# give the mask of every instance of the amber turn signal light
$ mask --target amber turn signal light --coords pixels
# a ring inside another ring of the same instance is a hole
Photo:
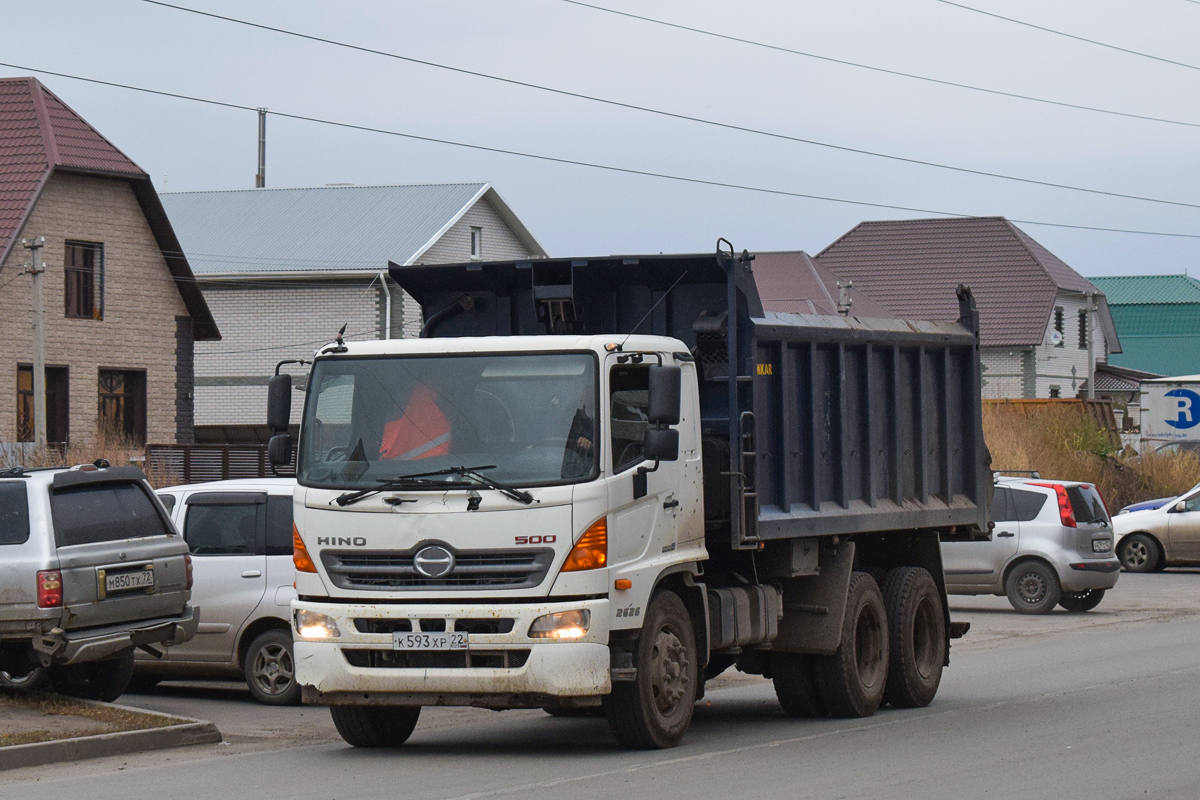
[[[311,573],[316,573],[317,569],[300,536],[297,527],[293,523],[293,559],[296,570],[300,572]]]
[[[607,559],[607,528],[606,517],[601,517],[584,532],[569,554],[562,569],[563,572],[590,570],[605,567]]]
[[[632,581],[629,579],[617,579],[614,584],[615,590],[629,590],[632,586]]]

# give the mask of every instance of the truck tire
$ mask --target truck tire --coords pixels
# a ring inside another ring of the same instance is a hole
[[[1056,573],[1046,564],[1040,561],[1031,560],[1018,563],[1013,567],[1005,582],[1006,593],[1011,605],[1020,613],[1033,614],[1050,613],[1059,602],[1062,592],[1060,583]]]
[[[840,717],[867,717],[873,715],[881,704],[887,680],[889,647],[887,614],[878,584],[868,573],[855,571],[852,575],[847,592],[847,600],[840,644],[834,655],[817,657],[816,673],[822,699],[831,714]]]
[[[243,668],[244,676],[251,694],[257,702],[269,705],[297,705],[300,700],[301,688],[295,677],[292,636],[288,630],[272,629],[264,632],[255,638],[247,650]]]
[[[890,570],[883,584],[882,593],[887,612],[889,641],[889,665],[884,697],[884,701],[897,708],[912,708],[925,707],[932,701],[939,687],[946,654],[946,637],[944,611],[940,592],[930,573],[922,568],[909,566]]]
[[[1066,610],[1072,612],[1086,612],[1095,608],[1105,596],[1106,590],[1102,589],[1091,589],[1078,592],[1063,592],[1059,605]]]
[[[827,716],[827,710],[817,683],[814,658],[804,654],[776,652],[772,654],[771,661],[772,679],[777,697],[784,711],[790,716],[800,718],[810,718]]]
[[[60,694],[83,699],[113,702],[125,692],[132,678],[134,665],[134,658],[132,648],[115,658],[101,661],[56,666],[50,669],[50,677],[54,689]]]
[[[673,592],[663,591],[651,600],[634,654],[637,676],[636,681],[615,683],[608,700],[607,717],[611,729],[621,746],[642,749],[662,749],[677,745],[689,726],[698,690],[697,648],[691,620],[681,599]]]
[[[403,745],[414,732],[422,707],[366,706],[332,705],[330,710],[333,721],[339,733],[346,742],[354,747],[373,748],[396,747]]]

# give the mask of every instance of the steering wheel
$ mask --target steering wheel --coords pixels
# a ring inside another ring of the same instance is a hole
[[[623,469],[645,460],[643,450],[643,442],[633,441],[625,445],[622,449],[620,455],[614,463],[614,467],[618,469]],[[643,456],[635,460],[634,457],[639,455]]]
[[[326,452],[324,460],[327,462],[343,462],[349,459],[351,448],[347,447],[335,447],[330,449]]]

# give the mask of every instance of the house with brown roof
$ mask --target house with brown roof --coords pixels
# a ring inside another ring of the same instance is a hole
[[[193,436],[193,342],[218,340],[221,336],[147,174],[35,78],[0,79],[0,342],[0,447],[12,460],[16,444],[33,440],[33,280],[29,272],[31,252],[22,241],[45,237],[39,260],[46,266],[40,281],[44,315],[44,341],[48,441],[86,446],[100,441],[189,443]]]
[[[972,288],[980,315],[984,397],[992,399],[1074,397],[1089,379],[1089,365],[1106,363],[1110,354],[1122,351],[1104,293],[1023,231],[1002,217],[862,222],[815,256],[817,265],[840,277],[897,317],[910,319],[955,320],[959,311],[953,289],[959,282]]]

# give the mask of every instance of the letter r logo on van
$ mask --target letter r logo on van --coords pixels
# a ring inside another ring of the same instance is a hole
[[[1193,427],[1200,423],[1200,395],[1190,390],[1184,389],[1177,389],[1166,392],[1165,396],[1176,399],[1176,420],[1166,419],[1166,424],[1174,428],[1185,429]]]

